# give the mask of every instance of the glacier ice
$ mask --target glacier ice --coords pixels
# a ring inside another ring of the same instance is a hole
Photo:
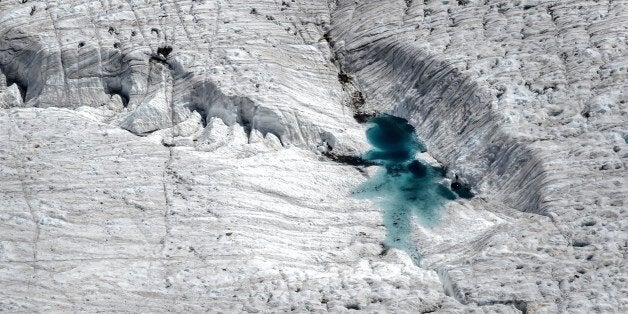
[[[382,167],[377,173],[359,186],[354,193],[355,197],[374,199],[382,209],[383,221],[387,230],[386,237],[384,243],[385,247],[401,249],[409,254],[415,264],[419,265],[419,254],[416,245],[410,237],[412,230],[412,218],[417,217],[422,224],[429,227],[437,226],[444,203],[457,197],[443,182],[445,173],[442,168],[432,166],[414,158],[417,153],[423,153],[427,150],[417,137],[414,128],[404,119],[388,115],[382,115],[369,120],[370,126],[366,131],[367,137],[373,148],[365,154],[364,159],[374,162]]]
[[[390,1],[247,0],[109,1],[0,1],[0,284],[0,310],[15,312],[167,312],[288,312],[344,312],[358,309],[370,312],[624,312],[628,303],[625,255],[628,225],[626,170],[628,166],[626,50],[624,31],[628,22],[628,1]],[[374,147],[371,153],[363,122],[377,113],[406,118],[430,153],[415,140],[401,141],[407,148],[385,151]],[[441,206],[405,206],[430,197]],[[407,241],[382,249],[382,242]],[[400,220],[398,231],[386,227]],[[406,211],[387,211],[385,205]]]

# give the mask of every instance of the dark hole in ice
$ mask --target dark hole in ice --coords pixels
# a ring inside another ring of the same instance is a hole
[[[206,127],[208,122],[207,119],[207,109],[203,106],[199,104],[190,104],[187,106],[190,111],[194,111],[198,112],[201,117],[201,122],[203,127]]]
[[[373,117],[373,115],[369,113],[360,112],[356,112],[353,117],[359,123],[364,123],[366,122]]]
[[[459,196],[463,198],[469,199],[473,197],[474,195],[467,186],[463,185],[462,183],[458,182],[454,181],[456,182],[452,182],[451,187],[452,190]]]
[[[169,57],[168,56],[173,50],[174,49],[170,46],[165,46],[163,47],[159,47],[157,50],[158,54],[159,54],[165,57]]]
[[[345,84],[350,82],[351,81],[351,77],[348,75],[342,72],[338,73],[338,78],[341,83]]]
[[[11,78],[7,77],[7,86],[10,86],[15,83],[19,91],[23,102],[26,102],[26,97],[28,89],[28,86],[23,82],[19,80],[12,80]]]
[[[105,88],[105,92],[111,96],[115,95],[119,95],[123,104],[124,108],[128,105],[130,100],[130,96],[127,91],[122,88],[121,84],[112,84],[110,85],[106,85]]]
[[[453,185],[454,191],[442,182],[446,171],[442,168],[429,165],[419,160],[415,160],[415,155],[420,152],[425,152],[426,148],[415,135],[414,128],[404,119],[388,115],[381,115],[369,120],[370,126],[365,133],[373,149],[364,155],[364,160],[372,162],[383,167],[380,171],[356,189],[354,195],[360,198],[368,198],[376,200],[382,208],[383,214],[383,221],[387,231],[386,238],[383,244],[386,248],[396,248],[408,252],[414,263],[419,264],[419,256],[418,251],[411,237],[413,217],[417,217],[420,223],[429,227],[437,225],[445,203],[459,197],[472,197],[469,189],[460,183]]]
[[[331,43],[332,40],[330,32],[329,31],[323,34],[323,39],[327,41],[333,49],[333,45]]]
[[[361,308],[358,304],[352,303],[354,304],[349,304],[345,305],[345,308],[348,309],[357,310],[361,310]]]

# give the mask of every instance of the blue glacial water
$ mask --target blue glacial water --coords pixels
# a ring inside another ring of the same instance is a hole
[[[419,251],[411,239],[412,219],[417,219],[420,224],[430,227],[436,226],[440,220],[440,215],[445,203],[458,197],[468,198],[473,196],[466,188],[459,183],[454,183],[449,187],[441,183],[445,173],[444,169],[431,166],[414,159],[415,153],[427,151],[425,147],[416,136],[413,127],[404,119],[388,115],[381,115],[369,121],[370,125],[366,132],[367,139],[373,147],[363,158],[382,166],[380,171],[354,190],[354,196],[360,198],[371,199],[378,203],[382,210],[383,219],[387,232],[384,244],[386,248],[395,248],[408,252],[415,264],[419,265]]]

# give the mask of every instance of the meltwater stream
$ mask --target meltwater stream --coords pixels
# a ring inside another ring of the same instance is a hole
[[[364,159],[382,166],[381,170],[367,181],[359,186],[354,192],[355,197],[372,199],[379,203],[383,213],[383,221],[387,230],[386,238],[384,244],[386,248],[396,248],[407,252],[415,264],[419,266],[419,252],[411,238],[412,220],[415,216],[421,224],[430,227],[437,225],[439,221],[441,212],[446,202],[454,199],[458,196],[464,197],[468,196],[460,190],[459,184],[455,183],[451,185],[460,195],[456,194],[447,186],[442,183],[445,173],[444,169],[432,166],[415,159],[416,153],[425,152],[426,148],[415,135],[414,128],[404,119],[388,115],[382,115],[369,120],[370,126],[366,132],[367,139],[374,148],[365,154]]]

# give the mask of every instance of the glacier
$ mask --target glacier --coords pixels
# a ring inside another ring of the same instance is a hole
[[[248,0],[106,1],[31,0],[0,2],[0,285],[0,310],[11,312],[354,312],[622,313],[628,306],[627,240],[628,95],[626,30],[628,18],[627,1],[497,1],[306,0],[292,1]],[[402,154],[383,154],[369,119],[392,116],[407,131]]]

